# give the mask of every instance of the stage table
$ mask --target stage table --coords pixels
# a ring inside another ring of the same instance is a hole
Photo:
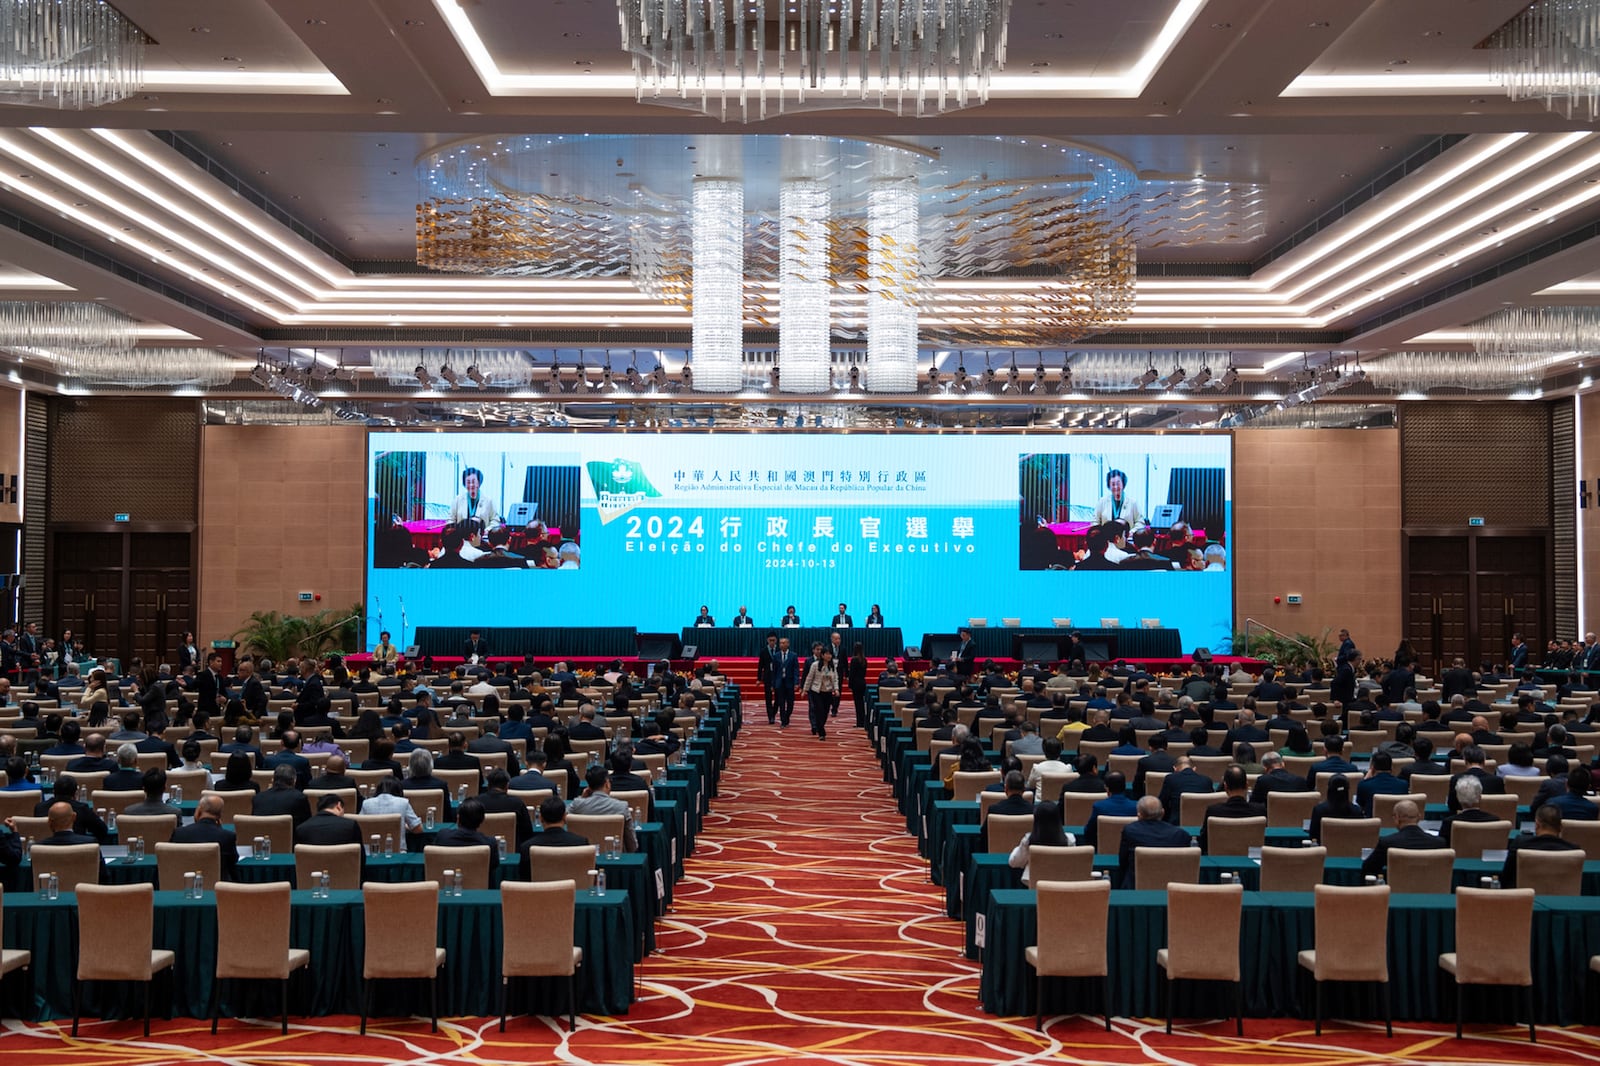
[[[312,951],[310,969],[290,982],[290,1013],[308,1016],[359,1013],[364,935],[361,892],[333,892],[328,899],[313,899],[308,891],[292,893],[291,945]],[[43,901],[30,892],[5,899],[4,945],[32,951],[35,988],[31,1011],[18,1001],[23,981],[7,981],[3,1007],[8,1016],[48,1020],[71,1016],[76,940],[75,895],[64,892],[58,901]],[[499,892],[478,891],[440,898],[438,940],[448,956],[438,984],[441,1015],[492,1016],[499,979],[502,918]],[[154,946],[176,952],[176,972],[157,976],[152,992],[155,1016],[207,1017],[214,974],[217,930],[214,893],[208,891],[201,900],[186,899],[180,892],[155,893]],[[621,891],[597,897],[579,889],[573,939],[585,952],[578,976],[578,1008],[585,1013],[625,1014],[632,1001],[634,932],[629,898]],[[85,988],[85,1015],[126,1017],[138,1011],[137,986],[100,983]],[[278,990],[257,986],[239,987],[230,982],[223,1004],[224,1015],[276,1016]],[[385,1016],[427,1014],[427,982],[385,982],[381,999]],[[530,993],[518,989],[507,1005],[515,1012],[533,1000],[552,1012],[565,1003],[562,981],[536,981]]]

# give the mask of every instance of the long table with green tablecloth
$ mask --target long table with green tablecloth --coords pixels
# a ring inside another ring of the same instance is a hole
[[[1314,988],[1297,965],[1297,951],[1314,947],[1314,896],[1309,893],[1244,893],[1240,954],[1247,1015],[1310,1017]],[[1396,1020],[1438,1020],[1454,1017],[1454,996],[1439,971],[1438,955],[1455,950],[1454,895],[1394,895],[1390,896],[1389,989]],[[1533,923],[1534,1002],[1538,1022],[1568,1025],[1585,1020],[1584,994],[1588,957],[1600,953],[1600,900],[1583,897],[1547,897],[1536,900]],[[1166,892],[1114,891],[1107,925],[1113,1016],[1159,1017],[1157,950],[1167,944]],[[984,918],[979,1002],[988,1013],[1028,1017],[1035,1011],[1036,981],[1024,958],[1024,948],[1037,942],[1036,894],[1028,890],[991,891]],[[1181,1019],[1231,1016],[1232,989],[1200,982],[1179,982],[1172,1011]],[[1332,984],[1326,987],[1325,1016],[1352,1019],[1382,1018],[1378,986]],[[1046,1015],[1100,1011],[1099,988],[1074,981],[1047,981],[1043,1006]],[[1467,1016],[1483,1021],[1511,1022],[1518,997],[1497,989],[1468,989]]]
[[[354,1014],[359,1010],[364,937],[362,893],[338,890],[323,900],[298,890],[292,894],[291,945],[311,950],[309,970],[291,983],[291,1012],[302,1015]],[[76,958],[76,899],[70,892],[48,902],[31,894],[8,896],[4,902],[4,946],[33,952],[31,978],[11,978],[0,990],[0,1009],[9,1017],[48,1019],[70,1017]],[[502,921],[499,892],[470,890],[459,897],[441,896],[436,937],[448,955],[439,986],[439,1007],[444,1015],[490,1015],[495,1013],[501,954]],[[175,973],[159,976],[152,990],[153,1011],[158,1015],[208,1017],[216,954],[217,923],[214,893],[195,901],[178,892],[155,893],[154,947],[176,952]],[[626,1013],[633,999],[633,914],[626,894],[608,891],[602,898],[580,889],[575,912],[574,943],[585,951],[577,986],[580,1011],[612,1015]],[[138,1013],[137,986],[98,984],[86,986],[84,1008],[88,1016],[115,1017]],[[427,983],[395,981],[380,986],[377,1013],[385,1016],[427,1013]],[[269,1015],[277,1011],[276,989],[228,984],[223,1002],[224,1015]],[[531,1002],[554,1014],[565,1007],[564,984],[542,980],[526,993],[519,989],[509,1003],[512,1010],[526,1009]],[[422,931],[403,930],[396,935],[417,935]]]

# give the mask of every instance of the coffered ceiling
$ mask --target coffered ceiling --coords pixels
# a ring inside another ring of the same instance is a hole
[[[1201,181],[1260,189],[1266,226],[1243,241],[1147,241],[1139,250],[1137,297],[1128,320],[1082,343],[1100,350],[1228,350],[1242,369],[1290,366],[1289,351],[1373,358],[1404,347],[1463,348],[1468,325],[1509,305],[1600,303],[1600,138],[1591,125],[1509,98],[1492,81],[1482,41],[1526,5],[1511,0],[1014,0],[1007,61],[985,104],[935,118],[864,109],[792,111],[746,126],[635,96],[629,58],[620,48],[616,0],[116,0],[151,37],[145,93],[90,113],[10,107],[0,120],[0,298],[99,298],[144,322],[147,343],[220,345],[246,358],[257,349],[324,348],[361,367],[368,347],[448,344],[523,348],[683,348],[688,314],[641,294],[624,278],[492,278],[422,272],[414,265],[419,161],[435,148],[467,138],[532,133],[687,139],[717,133],[815,133],[886,140],[936,155],[965,137],[998,135],[1089,148],[1125,163],[1144,181]],[[935,320],[966,297],[961,282],[939,281],[924,315]]]

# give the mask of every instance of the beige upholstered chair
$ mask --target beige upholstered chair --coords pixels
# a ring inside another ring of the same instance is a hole
[[[612,792],[613,797],[628,803],[632,811],[635,826],[641,825],[649,819],[649,810],[650,794],[647,790],[637,789],[619,789]]]
[[[1409,780],[1409,787],[1414,791],[1427,797],[1427,805],[1444,804],[1448,802],[1450,776],[1445,774],[1423,774],[1413,773]]]
[[[537,790],[509,790],[508,794],[513,797],[522,800],[527,807],[531,810],[538,808],[543,801],[555,794],[553,790],[545,789]]]
[[[445,817],[445,792],[439,789],[406,790],[403,795],[410,803],[415,814],[426,822],[427,811],[431,806],[435,811],[436,827],[442,827]]]
[[[543,847],[532,845],[526,849],[528,855],[531,881],[542,882],[570,880],[579,885],[587,886],[590,881],[589,871],[596,869],[598,850],[597,844],[584,847]]]
[[[155,974],[174,965],[174,951],[153,949],[153,886],[147,883],[104,887],[90,882],[77,885],[78,940],[79,952],[73,995],[73,1036],[77,1036],[83,983],[92,981],[141,983],[144,990],[143,1012],[145,1037],[149,1037],[150,987]]]
[[[224,826],[232,826],[236,818],[242,815],[249,816],[252,810],[254,793],[247,790],[232,790],[212,791],[208,790],[201,795],[216,795],[222,798],[223,806],[221,821]]]
[[[233,826],[237,839],[247,847],[258,836],[269,838],[274,854],[287,854],[294,848],[294,824],[292,815],[266,816],[240,815],[235,818]]]
[[[42,799],[42,791],[35,789],[23,791],[0,791],[0,820],[10,817],[31,816]]]
[[[361,872],[363,848],[358,844],[324,845],[299,844],[293,848],[297,886],[304,891],[313,888],[311,873],[321,871],[329,874],[331,890],[357,890],[362,887]]]
[[[1242,911],[1243,888],[1241,884],[1203,885],[1174,883],[1168,885],[1168,946],[1157,952],[1157,964],[1166,976],[1167,1032],[1171,1032],[1172,1010],[1172,982],[1181,979],[1233,982],[1236,989],[1237,1034],[1242,1036],[1243,995],[1239,945]]]
[[[1451,824],[1450,842],[1459,859],[1482,860],[1484,850],[1504,850],[1508,848],[1512,825],[1509,821],[1477,822],[1457,821]]]
[[[1192,885],[1198,883],[1201,858],[1201,849],[1197,847],[1179,848],[1155,847],[1136,847],[1134,851],[1136,889],[1160,891],[1174,884]]]
[[[515,812],[504,811],[486,813],[480,832],[491,840],[501,836],[506,842],[509,853],[514,853],[517,845],[517,817]]]
[[[1484,795],[1480,800],[1481,809],[1499,819],[1513,824],[1517,819],[1518,815],[1519,798],[1515,795],[1510,793],[1501,795]],[[1498,846],[1503,849],[1506,845],[1502,844]]]
[[[491,849],[480,845],[472,847],[443,847],[430,845],[424,848],[425,879],[448,884],[443,875],[446,869],[461,872],[464,890],[487,890],[489,886],[489,874],[491,859]]]
[[[91,805],[97,809],[104,809],[116,812],[119,817],[127,807],[143,802],[147,798],[142,790],[110,791],[101,789],[91,792]]]
[[[1456,891],[1456,951],[1439,955],[1439,965],[1454,977],[1456,984],[1456,1035],[1459,1040],[1462,1034],[1462,986],[1466,984],[1516,986],[1523,990],[1522,1005],[1528,1019],[1530,1042],[1536,1042],[1532,992],[1531,933],[1534,889],[1522,888],[1504,890],[1461,888]]]
[[[1394,825],[1394,807],[1402,801],[1410,801],[1417,805],[1419,811],[1424,810],[1428,802],[1425,794],[1419,792],[1407,794],[1378,794],[1373,796],[1373,807],[1372,816],[1377,818],[1384,826]]]
[[[1228,796],[1220,791],[1210,793],[1182,793],[1180,800],[1180,824],[1184,826],[1199,826],[1203,822],[1205,809],[1213,805],[1226,802]]]
[[[313,812],[317,811],[319,802],[322,797],[328,795],[335,795],[339,797],[346,812],[355,813],[358,805],[358,790],[354,788],[343,788],[339,789],[308,789],[304,791],[308,804]]]
[[[209,786],[209,774],[203,770],[179,770],[167,770],[167,784],[169,789],[175,786],[183,788],[183,800],[195,800]]]
[[[453,801],[458,794],[461,785],[467,785],[469,796],[479,794],[481,781],[480,771],[469,769],[436,769],[433,775],[449,785],[449,794]]]
[[[294,971],[309,965],[310,951],[290,947],[290,884],[280,881],[257,884],[221,883],[216,885],[217,927],[217,956],[212,998],[212,1033],[216,1032],[220,1006],[221,985],[224,980],[271,980],[280,982],[281,1008],[281,1032],[287,1035],[289,978]],[[217,849],[216,843],[211,845],[199,845]]]
[[[1037,944],[1025,947],[1025,960],[1036,971],[1036,1030],[1042,1031],[1044,981],[1049,977],[1101,977],[1106,1030],[1110,1029],[1110,988],[1107,946],[1110,888],[1110,881],[1086,879],[1067,881],[1044,880],[1034,877],[1037,896]]]
[[[1096,853],[1103,855],[1119,855],[1123,828],[1137,820],[1135,816],[1110,817],[1103,816],[1096,819]]]
[[[1387,879],[1389,887],[1397,894],[1450,894],[1453,882],[1453,866],[1458,854],[1452,849],[1416,849],[1390,848],[1387,853]]]
[[[343,816],[356,822],[359,826],[364,841],[369,841],[374,834],[379,838],[380,847],[384,836],[393,836],[396,853],[404,852],[406,848],[406,836],[401,813],[381,814],[350,814],[347,807],[347,813]]]
[[[980,806],[979,819],[979,824],[986,822],[992,807],[1006,798],[1005,793],[996,791],[980,791],[976,798]],[[1031,792],[1024,792],[1023,797],[1031,801],[1035,795]]]
[[[1063,826],[1082,826],[1087,823],[1094,803],[1106,797],[1102,794],[1070,792],[1062,793],[1059,788],[1052,790],[1048,780],[1041,784],[1038,795],[1045,800],[1051,800],[1059,796]]]
[[[1600,821],[1583,821],[1575,820],[1563,820],[1560,836],[1564,839],[1579,846],[1590,860],[1600,860]],[[19,832],[23,831],[18,820]]]
[[[1324,818],[1320,824],[1321,843],[1327,850],[1329,856],[1337,858],[1361,858],[1363,849],[1375,848],[1384,824],[1376,818],[1356,819],[1342,819]]]
[[[168,840],[177,827],[178,817],[175,813],[161,815],[119,815],[117,822],[118,839],[125,842],[136,837],[151,843]]]
[[[1009,854],[1017,845],[1023,836],[1030,832],[1033,824],[1033,817],[1030,813],[1019,815],[992,815],[987,819],[984,830],[987,840],[987,851],[991,854]]]
[[[1260,892],[1313,892],[1322,882],[1328,849],[1321,847],[1266,847],[1261,850]]]
[[[606,836],[623,837],[624,821],[622,814],[610,815],[569,815],[566,820],[567,830],[575,834],[582,836],[593,844],[602,845]]]
[[[31,838],[36,841],[51,836],[47,816],[17,816],[12,819],[17,835]]]
[[[182,891],[187,887],[183,874],[190,872],[201,873],[206,889],[216,886],[221,879],[220,845],[214,842],[185,844],[159,841],[153,846],[158,868],[158,884],[162,891]]]
[[[1213,818],[1206,821],[1207,850],[1210,855],[1231,856],[1249,855],[1249,849],[1264,847],[1267,819],[1263,816],[1237,819],[1227,818]]]
[[[959,801],[975,801],[977,797],[989,784],[1002,780],[999,770],[975,772],[957,771],[953,778],[953,799]]]
[[[1577,896],[1582,894],[1582,883],[1585,854],[1582,850],[1562,851],[1543,851],[1531,849],[1519,849],[1516,858],[1516,887],[1533,889],[1538,897],[1555,896]]]
[[[1056,846],[1036,845],[1029,848],[1029,869],[1030,883],[1036,886],[1043,882],[1068,882],[1087,881],[1091,879],[1095,849],[1086,845],[1078,846]]]
[[[99,884],[101,859],[98,843],[34,847],[30,853],[36,891],[41,876],[46,873],[56,873],[60,880],[60,890],[64,892],[75,891],[82,886]]]
[[[507,987],[514,978],[546,976],[566,977],[569,1032],[575,1030],[575,972],[584,959],[582,949],[574,944],[576,882],[567,879],[531,883],[509,882],[502,886],[502,981],[499,989],[500,1031],[505,1031]]]
[[[1388,986],[1388,913],[1390,886],[1357,887],[1317,885],[1315,889],[1315,949],[1298,952],[1299,965],[1312,973],[1316,986],[1315,1008],[1316,1032],[1320,1036],[1323,1016],[1323,983],[1329,981],[1383,983],[1387,1035],[1392,1037],[1392,1002]]]
[[[1267,823],[1269,827],[1301,829],[1310,818],[1314,807],[1323,799],[1316,791],[1295,792],[1272,791],[1267,794]]]
[[[439,970],[446,964],[446,950],[436,946],[439,883],[432,880],[412,883],[369,883],[363,886],[365,944],[360,1032],[365,1036],[367,1019],[371,1011],[375,981],[417,977],[429,980],[432,1032],[438,1032],[437,990]],[[405,930],[407,935],[395,935],[396,930]]]
[[[1551,779],[1547,776],[1525,776],[1513,775],[1502,779],[1508,794],[1516,796],[1519,804],[1523,806],[1529,805],[1542,786]]]

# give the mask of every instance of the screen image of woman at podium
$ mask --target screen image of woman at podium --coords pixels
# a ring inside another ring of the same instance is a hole
[[[508,453],[391,451],[377,453],[373,459],[372,486],[375,498],[372,566],[376,568],[477,569],[578,569],[581,565],[579,505],[580,469],[577,465],[540,465]]]
[[[1219,466],[1179,466],[1169,456],[1153,454],[1031,454],[1019,457],[1019,570],[1135,571],[1214,571],[1226,569],[1228,535],[1225,467]]]

